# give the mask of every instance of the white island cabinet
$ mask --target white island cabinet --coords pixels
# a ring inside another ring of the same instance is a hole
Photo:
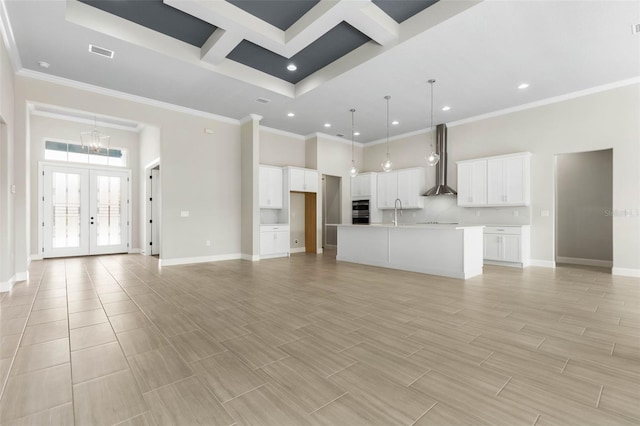
[[[337,260],[455,278],[466,279],[482,274],[483,266],[483,226],[467,226],[431,224],[427,225],[406,225],[402,226],[384,225],[338,225]]]

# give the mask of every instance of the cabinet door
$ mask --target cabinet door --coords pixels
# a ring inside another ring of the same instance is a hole
[[[304,173],[304,192],[318,192],[318,175],[317,171],[305,170]]]
[[[525,196],[525,163],[528,159],[526,157],[518,156],[517,157],[507,158],[503,160],[503,166],[504,180],[503,189],[505,198],[504,201],[509,204],[527,205],[529,203]]]
[[[504,190],[504,169],[505,161],[502,159],[491,159],[487,161],[487,203],[492,205],[506,204],[506,198]]]
[[[457,202],[459,206],[477,206],[486,205],[487,201],[487,162],[483,160],[479,161],[460,163],[457,168],[458,174],[458,195]]]
[[[269,172],[269,168],[265,167],[259,167],[259,208],[270,208],[270,204],[269,199],[270,196],[269,191],[270,191],[269,184],[270,177]]]
[[[292,168],[290,171],[290,191],[297,191],[301,192],[305,191],[305,170]]]
[[[282,169],[276,168],[270,168],[269,173],[269,180],[268,178],[269,186],[268,192],[269,194],[269,201],[271,208],[281,209],[283,205],[283,174]]]
[[[384,209],[393,208],[396,197],[397,199],[398,177],[397,172],[390,172],[377,175],[377,207],[380,209]]]
[[[420,190],[421,186],[420,181],[420,175],[419,170],[402,170],[397,172],[397,178],[398,184],[397,197],[401,200],[403,208],[416,208],[421,206]]]
[[[290,249],[290,243],[289,232],[283,231],[278,232],[274,232],[274,253],[288,253]]]
[[[501,235],[491,234],[485,234],[483,239],[484,243],[483,258],[490,260],[502,260],[501,255]]]
[[[363,196],[362,195],[362,177],[363,176],[359,175],[351,178],[351,198]]]
[[[521,251],[520,236],[516,235],[501,235],[502,249],[502,260],[509,262],[521,262]]]
[[[275,245],[274,240],[276,232],[260,232],[260,255],[269,255],[275,253]]]

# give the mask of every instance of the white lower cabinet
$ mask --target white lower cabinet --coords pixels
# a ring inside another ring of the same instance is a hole
[[[288,256],[290,251],[290,229],[288,225],[262,225],[260,228],[260,254],[261,258],[276,257]]]
[[[520,267],[527,267],[530,263],[530,235],[529,226],[488,226],[484,228],[484,238],[483,253],[484,263]]]

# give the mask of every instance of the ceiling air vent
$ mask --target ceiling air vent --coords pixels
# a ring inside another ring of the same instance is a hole
[[[114,57],[114,51],[101,47],[90,44],[89,45],[89,52],[111,59]]]
[[[264,104],[267,104],[271,102],[271,100],[264,98],[261,97],[256,99],[256,102]]]
[[[337,137],[344,137],[345,135],[341,133],[336,134]]]
[[[640,33],[640,23],[639,23],[632,25],[632,34],[636,34]]]

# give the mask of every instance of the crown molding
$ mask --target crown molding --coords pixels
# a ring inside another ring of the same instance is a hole
[[[259,129],[268,133],[284,136],[303,141],[305,140],[305,136],[301,135],[295,133],[282,130],[261,125]]]
[[[239,122],[241,125],[245,124],[250,121],[255,121],[259,122],[263,117],[259,115],[255,114],[250,114],[239,120]]]
[[[423,129],[418,130],[394,136],[389,138],[389,142],[390,142],[415,136],[428,133],[435,130]],[[386,143],[386,138],[366,143],[365,146],[368,147],[373,146],[381,144]]]
[[[5,0],[0,0],[0,32],[9,56],[14,72],[17,72],[22,69],[22,64],[10,21],[6,9]]]
[[[332,135],[327,134],[320,132],[315,132],[304,136],[305,140],[310,139],[314,137],[320,137],[323,139],[329,140],[345,144],[350,146],[353,142],[348,139]],[[354,145],[358,147],[364,147],[365,143],[353,141]]]
[[[240,125],[240,120],[202,111],[152,99],[90,84],[80,82],[26,69],[22,69],[16,73],[19,76],[48,82],[68,87],[86,91],[102,95],[120,99],[138,103],[154,107],[213,120],[226,123]]]

